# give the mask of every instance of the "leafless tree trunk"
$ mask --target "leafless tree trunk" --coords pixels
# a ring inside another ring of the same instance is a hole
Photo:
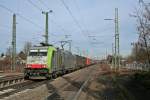
[[[26,56],[27,56],[27,55],[29,51],[32,46],[32,43],[30,42],[26,42],[24,46],[24,49],[23,50]]]

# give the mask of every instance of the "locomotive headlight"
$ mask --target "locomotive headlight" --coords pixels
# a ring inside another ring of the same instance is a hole
[[[45,68],[48,66],[44,65],[42,66]]]
[[[28,68],[29,68],[33,67],[30,65],[25,66]]]

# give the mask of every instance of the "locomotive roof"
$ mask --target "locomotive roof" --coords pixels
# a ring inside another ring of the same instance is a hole
[[[56,48],[52,46],[35,46],[30,48],[32,49],[30,50],[35,49],[45,49],[52,48]]]
[[[59,51],[69,54],[71,54],[73,53],[67,50],[60,49],[53,46],[34,46],[30,48],[30,50],[34,50],[43,49],[48,50],[48,48],[51,48],[56,50]]]

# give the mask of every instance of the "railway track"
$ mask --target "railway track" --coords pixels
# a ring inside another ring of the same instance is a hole
[[[4,88],[5,87],[6,87],[17,84],[24,82],[24,76],[22,75],[14,75],[12,76],[8,76],[0,78],[0,89]]]
[[[27,89],[32,89],[37,87],[40,86],[45,83],[50,82],[51,81],[46,80],[42,81],[44,80],[36,80],[32,81],[34,80],[30,81],[32,80],[29,80],[25,81],[23,83],[17,84],[10,86],[2,88],[0,92],[0,99],[4,99],[11,95],[12,95],[19,92],[23,91]]]

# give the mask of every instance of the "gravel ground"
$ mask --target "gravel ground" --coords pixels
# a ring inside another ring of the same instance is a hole
[[[4,79],[5,78],[16,76],[19,76],[17,75],[22,76],[23,76],[23,73],[0,73],[0,80]]]
[[[81,87],[82,86],[89,76],[90,75],[91,75],[96,66],[90,66],[92,67],[85,68],[78,71],[74,72],[70,74],[68,74],[56,79],[51,83],[55,88],[56,91],[57,89],[57,98],[60,97],[62,98],[60,99],[70,100],[74,99],[74,98]],[[50,100],[55,98],[55,97],[50,95],[49,97],[48,95],[48,99],[50,99]],[[82,96],[85,95],[86,95],[86,94],[84,90],[84,88],[82,93],[81,91]]]
[[[8,76],[19,75],[23,75],[23,73],[13,72],[15,73],[0,73],[0,76],[5,76],[3,77]]]

